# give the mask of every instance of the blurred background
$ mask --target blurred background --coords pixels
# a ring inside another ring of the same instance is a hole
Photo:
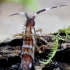
[[[26,21],[25,17],[22,15],[18,15],[10,17],[8,16],[14,13],[21,12],[27,12],[30,17],[34,15],[33,14],[39,10],[43,9],[44,8],[50,7],[58,5],[62,5],[64,4],[69,6],[67,6],[58,8],[49,10],[39,14],[40,15],[37,15],[35,20],[36,24],[35,28],[37,29],[41,28],[43,32],[43,34],[46,33],[50,33],[57,32],[57,30],[65,27],[65,28],[69,26],[70,26],[70,0],[0,0],[0,41],[5,40],[7,38],[12,38],[13,35],[19,33],[21,33],[24,29],[25,28],[24,25]]]

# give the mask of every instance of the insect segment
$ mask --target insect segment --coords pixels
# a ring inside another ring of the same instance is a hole
[[[24,69],[25,67],[26,70],[31,68],[32,67],[32,63],[34,59],[35,47],[35,39],[33,34],[32,31],[35,24],[33,18],[29,19],[31,18],[27,18],[27,21],[25,27],[26,25],[25,36],[23,38],[22,53],[21,55],[22,55],[21,61],[22,60],[21,62],[22,66],[21,68]],[[24,59],[25,57],[25,61]],[[26,58],[26,56],[27,56],[27,57]],[[27,59],[27,60],[26,61],[26,59]],[[25,63],[24,64],[24,62],[25,62]],[[27,69],[27,67],[28,67],[28,68]]]
[[[25,26],[26,27],[25,31],[25,35],[23,37],[23,43],[21,53],[21,69],[24,70],[30,70],[32,66],[34,59],[35,55],[34,57],[35,52],[36,48],[35,50],[36,46],[36,40],[34,35],[35,33],[34,25],[35,27],[35,21],[34,20],[37,14],[41,14],[40,13],[50,9],[59,8],[57,7],[68,6],[66,5],[59,5],[61,6],[56,6],[48,8],[43,9],[35,13],[34,13],[33,17],[30,18],[27,14],[28,13],[23,12],[19,13],[16,13],[9,16],[17,15],[22,14],[20,15],[25,15],[25,16],[27,19]],[[48,59],[44,60],[45,61],[40,61],[40,63],[47,64],[50,62],[50,61],[54,56],[57,50],[57,45],[58,47],[57,43],[57,39],[52,48],[52,53],[51,51],[48,55]],[[34,30],[34,33],[31,31]],[[43,38],[40,39],[45,40]]]

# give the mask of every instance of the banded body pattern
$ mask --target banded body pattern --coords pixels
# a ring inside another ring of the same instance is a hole
[[[34,59],[35,47],[34,48],[35,44],[35,40],[32,32],[33,27],[32,22],[32,20],[30,19],[25,26],[26,26],[25,35],[23,38],[22,52],[21,55],[22,59],[21,57],[21,65],[22,69],[25,68],[26,70],[31,68],[32,67],[32,63]]]

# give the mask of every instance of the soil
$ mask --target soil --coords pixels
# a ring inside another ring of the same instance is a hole
[[[20,70],[19,67],[20,67],[21,59],[20,55],[21,51],[22,41],[23,43],[22,39],[14,39],[14,40],[7,42],[0,43],[0,64],[1,62],[0,66],[0,70]],[[47,65],[43,66],[44,65],[39,65],[39,63],[37,63],[38,59],[37,61],[35,57],[36,63],[35,67],[34,65],[33,68],[30,70],[70,70],[70,56],[69,58],[70,50],[70,40],[68,39],[66,40],[62,41],[64,40],[59,40],[59,46],[57,51],[51,62]],[[54,40],[52,36],[52,35],[47,36],[49,35],[44,35],[46,36],[42,36],[47,42],[48,46],[50,47],[52,44]],[[44,41],[40,40],[37,39],[37,43],[40,47],[41,44],[47,45],[46,44]],[[42,55],[43,54],[40,54],[40,58]],[[42,48],[41,46],[41,50],[44,50]],[[65,38],[63,35],[61,36]],[[17,42],[19,43],[16,43]],[[37,54],[37,51],[36,52]],[[37,55],[36,56],[37,58]]]

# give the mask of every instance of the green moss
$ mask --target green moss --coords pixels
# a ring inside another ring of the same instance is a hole
[[[66,28],[60,29],[57,31],[60,33],[65,33],[66,35],[66,39],[70,39],[70,34],[69,36],[70,31],[70,27]]]
[[[55,38],[55,41],[51,49],[53,50],[48,54],[48,59],[44,60],[45,61],[40,61],[40,63],[45,64],[45,65],[49,63],[55,55],[57,51],[58,47],[58,34]]]

